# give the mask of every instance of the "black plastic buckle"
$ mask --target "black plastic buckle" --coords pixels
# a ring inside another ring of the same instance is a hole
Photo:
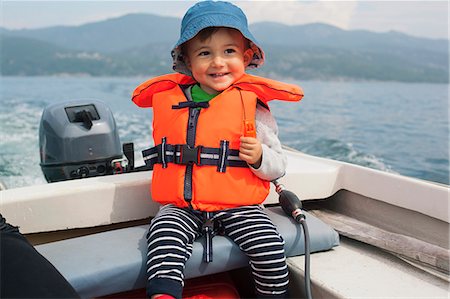
[[[178,164],[186,164],[184,165],[190,164],[194,164],[198,165],[200,164],[200,160],[201,146],[199,146],[192,148],[188,145],[186,144],[182,144],[184,145],[177,145],[177,151],[179,151],[180,155],[179,159],[176,160],[178,160]]]
[[[214,224],[215,224],[212,219],[205,219],[205,220],[202,226],[202,231],[205,233],[214,233],[215,229],[214,228]]]

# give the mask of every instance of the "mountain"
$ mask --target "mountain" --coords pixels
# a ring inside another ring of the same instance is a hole
[[[37,29],[8,30],[3,34],[6,35],[36,39],[52,43],[58,46],[64,47],[76,50],[93,51],[97,51],[107,53],[117,52],[136,47],[149,43],[173,42],[174,38],[179,34],[179,29],[180,19],[146,14],[131,14],[120,17],[98,22],[77,26],[59,26]]]
[[[395,51],[409,49],[421,50],[445,53],[448,51],[448,40],[419,38],[393,31],[385,33],[377,33],[365,30],[354,30],[350,31],[341,29],[328,24],[316,23],[303,25],[289,26],[277,23],[267,22],[262,22],[251,25],[251,29],[255,37],[263,43],[267,43],[277,45],[302,46],[320,46],[330,48],[334,48],[354,50],[365,50],[370,49],[380,51]]]
[[[124,66],[114,61],[109,57],[96,52],[89,52],[72,50],[57,46],[47,42],[28,38],[1,36],[0,43],[2,47],[1,56],[1,75],[29,76],[36,76],[62,74],[89,74],[95,76],[109,75],[122,69]]]
[[[257,74],[278,77],[289,77],[305,79],[326,79],[389,80],[411,82],[429,82],[448,83],[448,40],[419,38],[396,32],[378,33],[361,30],[348,31],[329,25],[321,23],[293,26],[270,22],[250,24],[251,30],[266,53],[266,64]],[[170,51],[179,33],[180,20],[176,18],[144,14],[131,14],[109,20],[77,26],[59,26],[39,29],[17,30],[0,29],[2,52],[1,58],[2,68],[2,75],[44,75],[65,73],[74,74],[85,74],[97,76],[152,75],[170,72]]]

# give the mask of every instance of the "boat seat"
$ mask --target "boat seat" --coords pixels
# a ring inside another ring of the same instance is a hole
[[[143,225],[106,232],[35,246],[37,250],[53,264],[72,285],[82,298],[91,298],[145,287],[146,279],[146,235],[149,225]],[[195,241],[192,255],[186,264],[185,275],[186,279],[222,272],[247,266],[249,260],[232,241],[223,236],[216,236],[213,240],[213,262],[209,263],[203,262],[203,242],[202,238]],[[266,208],[267,213],[277,227],[285,242],[286,256],[295,256],[304,254],[304,238],[301,226],[285,215],[280,207]],[[325,251],[339,244],[338,234],[330,227],[317,218],[306,212],[306,217],[310,235],[311,252]]]

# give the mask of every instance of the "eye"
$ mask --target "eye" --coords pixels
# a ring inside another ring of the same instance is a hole
[[[210,54],[210,52],[208,51],[202,51],[198,53],[198,56],[206,56]]]
[[[236,52],[237,51],[233,48],[229,48],[225,50],[225,53],[228,54],[232,54]]]

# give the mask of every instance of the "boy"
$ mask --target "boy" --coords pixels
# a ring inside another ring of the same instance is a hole
[[[147,164],[153,166],[152,199],[164,205],[151,223],[148,235],[147,295],[152,298],[181,298],[184,266],[191,254],[193,241],[204,233],[206,238],[205,261],[212,262],[210,248],[213,227],[212,223],[220,225],[225,235],[232,239],[249,258],[257,295],[261,297],[281,298],[286,296],[289,281],[282,239],[260,205],[268,195],[270,181],[284,176],[286,160],[282,153],[280,142],[277,137],[277,126],[265,103],[274,99],[297,101],[303,97],[300,87],[245,74],[245,68],[257,67],[264,62],[264,54],[249,31],[246,17],[238,7],[226,2],[203,1],[191,7],[183,18],[180,38],[173,50],[174,70],[180,73],[161,76],[145,82],[134,91],[133,100],[138,106],[154,108],[153,136],[156,146],[143,152]]]

